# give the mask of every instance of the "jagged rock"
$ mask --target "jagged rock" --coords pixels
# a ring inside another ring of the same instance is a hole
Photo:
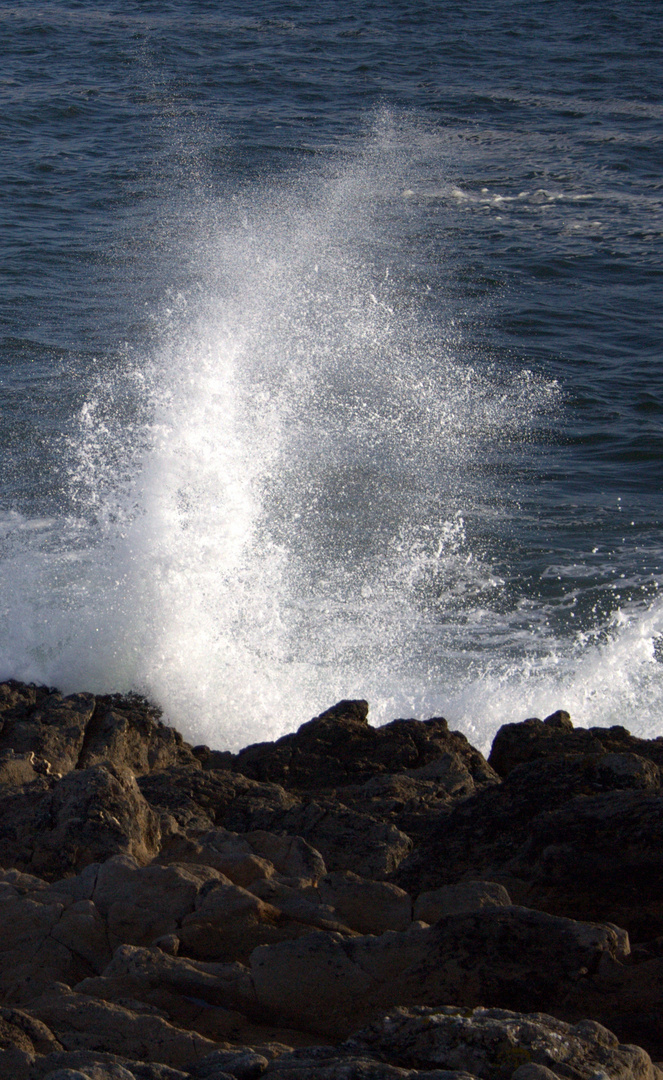
[[[293,807],[284,813],[274,814],[271,819],[272,828],[301,836],[321,853],[328,869],[332,871],[349,871],[377,879],[385,877],[394,871],[413,847],[412,839],[392,825],[385,824],[364,814],[360,814],[328,798]],[[246,819],[245,815],[240,821],[232,819],[235,825]]]
[[[158,818],[141,795],[131,772],[109,764],[80,771],[72,771],[59,781],[54,777],[41,777],[29,784],[0,793],[0,860],[2,864],[36,872],[39,876],[51,879],[78,871],[89,863],[106,859],[117,853],[133,854],[140,862],[149,861],[157,853],[160,836]]]
[[[233,766],[238,771],[255,779],[283,784],[295,790],[324,790],[370,778],[378,774],[418,771],[450,753],[463,762],[474,780],[494,782],[496,776],[481,754],[459,733],[449,732],[446,720],[435,718],[422,722],[415,720],[396,720],[380,728],[368,726],[368,704],[364,701],[342,701],[299,728],[296,733],[284,736],[276,742],[256,744],[239,752]]]
[[[585,1020],[573,1025],[540,1013],[525,1014],[492,1008],[461,1009],[454,1007],[436,1008],[398,1008],[352,1037],[345,1046],[352,1051],[381,1057],[405,1067],[465,1069],[482,1080],[527,1080],[526,1065],[549,1069],[553,1076],[574,1080],[660,1080],[663,1075],[643,1050],[635,1046],[621,1045],[613,1033],[597,1023]],[[530,1070],[529,1077],[538,1076]]]
[[[564,805],[538,817],[531,823],[527,845],[519,851],[509,865],[510,872],[530,883],[529,892],[536,906],[584,917],[588,912],[627,928],[635,940],[646,940],[663,934],[663,791],[622,790],[573,799]]]
[[[175,766],[140,778],[139,787],[150,804],[167,811],[185,828],[195,826],[203,833],[214,826],[224,825],[231,829],[236,828],[232,820],[228,821],[229,811],[235,810],[241,819],[243,810],[250,810],[254,829],[262,827],[261,818],[269,822],[274,814],[299,804],[299,800],[277,785],[258,783],[241,775],[217,770],[206,771],[192,766]],[[237,831],[251,831],[240,827]]]
[[[511,905],[511,900],[506,889],[498,883],[482,881],[472,881],[444,887],[438,890],[420,894],[415,903],[413,915],[415,920],[421,920],[430,924],[447,915],[468,913],[488,907],[502,907]]]
[[[178,765],[200,768],[199,759],[177,731],[159,720],[160,712],[146,701],[136,696],[109,695],[97,698],[94,713],[87,726],[78,767],[84,768],[107,761],[129,768],[136,776]]]
[[[510,877],[505,867],[527,841],[538,818],[567,804],[577,796],[594,796],[600,792],[637,788],[653,792],[652,799],[663,799],[657,768],[649,761],[636,755],[603,754],[546,759],[522,764],[514,768],[500,785],[485,789],[455,807],[451,814],[421,842],[417,851],[398,869],[397,882],[412,893],[431,890],[469,877],[496,880]]]
[[[106,764],[70,773],[53,788],[48,805],[42,808],[48,815],[49,829],[42,828],[34,841],[31,863],[38,873],[47,876],[80,870],[89,863],[104,861],[116,854],[130,854],[143,864],[153,858],[157,851],[160,838],[158,819],[141,794],[132,773],[123,767]]]
[[[62,986],[58,991],[43,996],[30,1004],[26,1011],[44,1022],[53,1031],[64,1048],[70,1050],[100,1050],[140,1060],[147,1058],[184,1070],[218,1046],[196,1033],[177,1028],[159,1016],[140,1012],[73,992]]]
[[[205,866],[152,865],[142,868],[131,856],[118,856],[108,860],[99,868],[93,894],[95,904],[107,922],[109,946],[112,950],[120,944],[146,945],[158,938],[176,931],[184,918],[194,911],[200,892],[226,880],[217,871]]]
[[[489,757],[489,763],[501,777],[505,777],[519,764],[540,760],[545,758],[582,755],[598,755],[606,753],[623,754],[635,754],[650,761],[659,767],[663,767],[663,737],[647,740],[634,737],[622,725],[609,728],[574,728],[568,713],[560,710],[543,720],[535,718],[502,726],[495,737]]]
[[[52,771],[64,774],[76,767],[83,742],[87,725],[94,712],[95,700],[92,694],[76,694],[64,697],[57,691],[47,694],[37,694],[36,688],[19,688],[10,684],[3,684],[2,702],[5,706],[2,711],[3,726],[0,735],[0,751],[11,749],[18,754],[31,752],[38,758],[49,761]]]
[[[3,873],[0,904],[3,932],[0,941],[0,998],[5,1002],[26,1003],[39,994],[54,981],[77,981],[104,968],[110,958],[105,925],[94,905],[88,900],[76,901],[65,892],[59,892],[38,879],[15,872]]]
[[[456,801],[467,797],[479,789],[472,776],[458,755],[446,753],[443,757],[415,772],[436,774],[426,778],[410,774],[382,775],[374,777],[360,785],[344,786],[341,790],[341,800],[349,808],[395,826],[414,839],[427,835],[433,825],[448,815]]]
[[[629,954],[628,936],[617,928],[563,919],[514,906],[506,908],[487,908],[470,914],[449,916],[430,927],[415,923],[406,933],[386,933],[378,937],[344,938],[337,934],[316,933],[291,942],[256,949],[251,957],[251,973],[258,1002],[296,1026],[333,1037],[348,1033],[356,1023],[396,1004],[454,1003],[473,1007],[480,1003],[507,1005],[512,1008],[557,1008],[561,1002],[581,1016],[582,990],[576,983],[583,972],[591,977],[606,960],[617,966]]]
[[[478,1080],[465,1071],[435,1069],[423,1072],[399,1067],[362,1054],[354,1054],[346,1048],[313,1047],[281,1056],[263,1073],[265,1080]]]
[[[405,931],[412,921],[412,903],[409,894],[390,883],[372,881],[347,871],[329,874],[318,883],[318,893],[323,903],[331,906],[343,922],[358,932],[365,934],[379,934],[388,930]]]

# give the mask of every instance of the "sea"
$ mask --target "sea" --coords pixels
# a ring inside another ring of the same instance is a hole
[[[566,709],[579,726],[622,724],[638,736],[663,736],[663,10],[660,0],[268,0],[0,0],[0,675],[76,691],[137,693],[149,697],[192,742],[233,749],[291,731],[341,698],[367,698],[374,725],[399,717],[442,716],[485,751],[499,725]]]

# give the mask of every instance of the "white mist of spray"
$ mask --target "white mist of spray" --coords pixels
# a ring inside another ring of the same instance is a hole
[[[199,283],[164,306],[151,354],[101,377],[82,410],[67,446],[69,512],[56,520],[35,523],[12,515],[5,522],[5,621],[10,630],[0,641],[1,672],[74,690],[138,690],[156,701],[190,739],[233,748],[292,729],[342,696],[368,697],[374,721],[446,711],[482,743],[500,721],[518,718],[564,689],[551,708],[581,700],[580,680],[599,687],[601,661],[565,659],[561,681],[553,643],[543,661],[495,657],[474,646],[498,622],[495,641],[508,632],[494,603],[504,585],[465,536],[467,513],[500,514],[499,490],[484,491],[478,465],[486,454],[524,437],[537,411],[553,406],[558,388],[523,371],[501,376],[461,363],[454,355],[455,330],[423,313],[401,269],[417,259],[403,208],[413,131],[394,132],[385,123],[341,166],[294,180],[286,190],[255,192],[227,207],[205,207],[197,240],[186,251]]]

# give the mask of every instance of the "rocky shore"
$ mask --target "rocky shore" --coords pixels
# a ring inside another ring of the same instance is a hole
[[[576,729],[565,712],[502,727],[487,760],[442,719],[400,720],[372,729],[363,701],[343,701],[281,740],[250,746],[236,755],[186,743],[142,698],[81,694],[65,697],[51,689],[7,681],[0,689],[0,1080],[46,1080],[556,1080],[663,1080],[663,995],[663,739],[640,740],[621,727]]]

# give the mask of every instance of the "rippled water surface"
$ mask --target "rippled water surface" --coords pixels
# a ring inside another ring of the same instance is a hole
[[[442,714],[483,746],[500,723],[565,707],[578,723],[621,723],[641,734],[663,733],[662,461],[663,8],[652,0],[419,3],[119,2],[0,4],[0,673],[81,690],[135,689],[151,696],[193,740],[235,746],[288,731],[341,696],[368,696],[373,720]]]

